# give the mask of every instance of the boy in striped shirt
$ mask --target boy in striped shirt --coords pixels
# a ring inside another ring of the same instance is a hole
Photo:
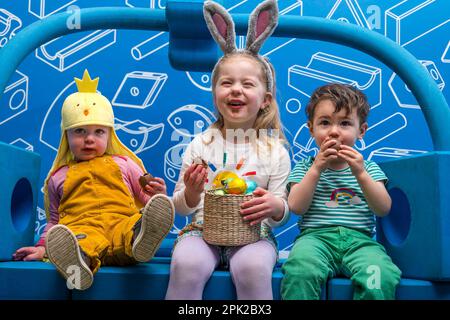
[[[395,299],[395,290],[400,280],[401,272],[393,263],[383,247],[373,239],[375,232],[375,215],[382,217],[389,213],[391,206],[391,199],[385,187],[387,178],[378,165],[371,161],[364,160],[362,155],[352,147],[358,139],[363,137],[368,127],[366,119],[370,108],[364,94],[351,86],[339,84],[329,84],[316,89],[312,95],[306,110],[310,132],[320,150],[316,157],[299,161],[288,178],[288,202],[290,210],[301,217],[298,222],[301,233],[297,239],[283,268],[282,295],[283,299],[319,299],[322,288],[328,279],[340,274],[350,277],[354,287],[354,299]]]

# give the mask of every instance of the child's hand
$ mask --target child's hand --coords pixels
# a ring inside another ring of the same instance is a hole
[[[266,218],[271,217],[276,218],[276,220],[281,219],[285,208],[284,203],[282,200],[263,188],[257,187],[253,193],[256,197],[253,199],[245,202],[241,204],[241,214],[245,216],[243,219],[250,222],[250,225],[254,225],[261,222]]]
[[[203,165],[194,163],[190,166],[186,170],[183,177],[187,192],[195,194],[200,194],[203,192],[208,173],[207,169]]]
[[[341,145],[339,150],[338,152],[338,156],[346,161],[350,167],[352,172],[355,177],[357,177],[362,173],[365,171],[364,166],[364,159],[362,155],[356,150],[349,146],[345,145]]]
[[[154,177],[153,176],[152,180],[147,183],[144,188],[145,192],[151,196],[153,196],[156,194],[162,194],[167,195],[167,190],[165,182],[162,178]]]
[[[17,250],[12,256],[13,260],[18,261],[22,260],[25,261],[42,260],[45,254],[45,247],[43,246],[40,246],[36,247],[24,247]]]
[[[336,160],[338,156],[338,152],[337,147],[339,143],[336,139],[326,138],[322,143],[319,152],[315,158],[313,166],[314,165],[320,173],[326,169],[329,165],[330,161],[335,160]]]

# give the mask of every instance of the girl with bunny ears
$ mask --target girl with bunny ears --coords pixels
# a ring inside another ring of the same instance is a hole
[[[277,245],[271,228],[285,223],[289,217],[285,188],[290,169],[290,161],[281,129],[278,107],[275,100],[275,76],[271,64],[258,53],[265,40],[271,35],[277,24],[278,10],[276,0],[268,0],[260,4],[250,15],[246,49],[240,50],[236,49],[234,25],[231,17],[223,7],[209,0],[204,3],[204,16],[211,34],[224,52],[224,56],[218,61],[212,73],[212,89],[214,103],[218,113],[218,120],[206,131],[196,136],[185,151],[179,178],[174,191],[173,200],[177,212],[182,215],[192,215],[192,222],[180,231],[173,251],[170,276],[166,299],[201,299],[205,285],[216,267],[230,268],[238,299],[272,299],[272,271],[277,259]],[[210,188],[216,174],[209,169],[214,167],[229,170],[237,169],[244,173],[253,172],[252,180],[259,186],[253,192],[254,198],[242,204],[241,211],[243,219],[252,225],[261,223],[260,241],[242,246],[230,247],[211,245],[203,239],[203,220],[204,190]],[[197,158],[205,160],[210,166],[204,166]]]

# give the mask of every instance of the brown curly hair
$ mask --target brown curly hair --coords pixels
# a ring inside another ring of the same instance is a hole
[[[317,88],[312,94],[306,109],[306,114],[309,121],[313,121],[315,109],[318,103],[324,100],[330,100],[335,106],[335,111],[336,113],[343,109],[346,111],[347,115],[356,109],[360,124],[367,122],[367,118],[370,108],[366,95],[359,90],[352,86],[338,83],[331,83]]]

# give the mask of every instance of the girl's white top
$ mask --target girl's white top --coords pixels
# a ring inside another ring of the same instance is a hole
[[[265,189],[283,200],[285,207],[283,218],[279,221],[276,221],[271,218],[267,218],[262,222],[271,227],[281,226],[289,220],[289,211],[287,203],[287,197],[286,184],[291,168],[291,164],[289,154],[287,150],[277,139],[270,148],[267,143],[263,143],[263,139],[247,143],[240,143],[236,144],[224,139],[219,130],[215,129],[209,129],[204,132],[196,136],[187,147],[184,153],[179,178],[174,191],[173,200],[177,213],[184,216],[194,214],[192,221],[203,221],[203,210],[204,192],[199,203],[196,207],[189,207],[186,202],[184,193],[185,191],[185,185],[183,179],[184,173],[188,167],[192,164],[194,159],[198,157],[213,165],[208,167],[208,181],[205,186],[205,190],[211,189],[211,185],[216,175],[221,171],[225,170],[233,172],[246,179],[255,181],[257,186]],[[236,168],[239,162],[243,158],[244,160],[242,167],[238,170]],[[243,176],[249,172],[256,172],[256,175]],[[226,161],[223,165],[225,152],[226,154]],[[208,143],[213,135],[214,137],[213,141]],[[212,171],[213,166],[217,169],[216,171]]]

